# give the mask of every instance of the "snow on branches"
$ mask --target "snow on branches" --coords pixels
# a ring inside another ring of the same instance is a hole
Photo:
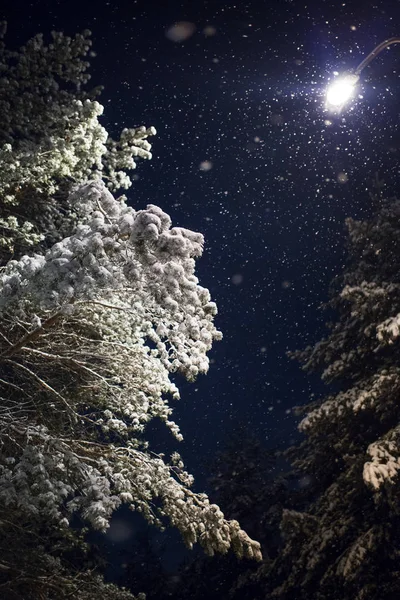
[[[322,379],[327,382],[342,382],[341,390],[310,406],[307,414],[300,424],[300,429],[313,437],[323,430],[329,436],[334,430],[341,433],[334,447],[345,455],[349,440],[342,434],[352,422],[352,436],[365,436],[364,457],[364,481],[376,491],[386,482],[393,483],[399,471],[400,444],[397,429],[400,419],[398,399],[400,390],[400,370],[398,364],[399,325],[400,305],[400,255],[398,242],[400,234],[400,200],[383,201],[381,208],[372,220],[359,222],[348,219],[351,261],[342,278],[342,288],[332,300],[330,306],[338,311],[338,320],[331,327],[331,334],[313,346],[291,354],[302,361],[305,370],[322,371]],[[370,418],[376,424],[373,429],[369,422]],[[376,437],[371,439],[372,431],[376,431]]]
[[[55,317],[93,309],[98,317],[102,313],[101,331],[128,344],[142,336],[149,338],[155,347],[154,354],[169,371],[179,370],[191,379],[208,370],[208,359],[205,353],[211,348],[212,340],[222,338],[213,325],[213,318],[217,311],[215,303],[211,302],[209,291],[198,285],[198,280],[194,273],[194,258],[202,254],[203,236],[182,228],[171,228],[170,218],[157,207],[151,204],[144,210],[136,212],[124,203],[116,201],[102,182],[93,182],[78,188],[70,197],[71,205],[81,221],[73,235],[52,246],[45,255],[24,256],[18,261],[10,261],[1,277],[0,308],[3,312],[17,314],[24,320],[39,317],[41,323]]]
[[[147,139],[156,133],[154,128],[137,127],[123,130],[119,140],[113,140],[98,120],[103,112],[103,106],[95,100],[101,91],[100,87],[87,91],[83,90],[91,76],[86,72],[89,64],[85,59],[90,52],[91,44],[89,29],[73,38],[52,31],[52,42],[46,45],[42,34],[36,36],[17,52],[8,50],[2,40],[6,29],[4,25],[0,41],[0,113],[2,117],[0,128],[0,204],[2,211],[0,222],[0,245],[12,252],[14,247],[35,245],[46,236],[58,237],[56,221],[60,218],[53,198],[61,191],[64,195],[71,183],[81,183],[89,179],[104,179],[111,191],[130,188],[131,182],[127,171],[136,168],[136,158],[151,159],[151,146]]]
[[[194,274],[195,258],[202,253],[203,236],[181,228],[171,228],[170,217],[151,204],[145,210],[135,211],[124,202],[115,200],[102,182],[96,181],[75,188],[69,200],[79,219],[79,224],[71,236],[55,244],[43,255],[24,256],[18,261],[10,261],[1,276],[0,305],[1,317],[6,326],[0,356],[10,377],[0,383],[4,395],[2,419],[10,431],[9,454],[3,467],[0,483],[0,497],[5,504],[16,505],[33,514],[43,513],[67,526],[70,513],[78,509],[95,528],[105,529],[114,510],[123,502],[142,512],[150,522],[161,525],[163,515],[180,529],[188,546],[200,541],[208,553],[225,552],[232,544],[238,553],[259,558],[259,546],[242,531],[236,522],[226,521],[218,507],[210,506],[207,497],[190,492],[191,477],[183,471],[177,480],[169,464],[140,448],[144,425],[155,417],[161,418],[179,440],[179,427],[169,418],[171,413],[166,397],[179,398],[179,391],[168,375],[178,370],[189,380],[208,370],[207,352],[213,341],[222,337],[213,324],[216,307],[206,289],[200,286]],[[157,497],[161,504],[158,517],[150,504]],[[29,440],[21,454],[17,450],[25,436]]]
[[[113,141],[98,120],[104,109],[96,100],[99,90],[84,91],[88,79],[86,59],[92,45],[87,31],[72,38],[52,32],[52,41],[47,47],[39,34],[17,52],[7,51],[0,35],[0,211],[0,405],[0,527],[2,511],[12,516],[10,522],[45,523],[70,541],[72,535],[69,525],[73,513],[78,513],[94,528],[105,532],[114,511],[124,503],[162,529],[168,522],[179,529],[188,547],[199,542],[208,554],[233,550],[238,555],[261,560],[260,545],[249,538],[236,521],[227,521],[218,506],[211,504],[206,495],[191,491],[192,480],[177,452],[169,460],[150,451],[145,427],[155,417],[163,422],[179,442],[183,438],[172,416],[171,402],[180,399],[175,377],[178,373],[190,381],[209,370],[208,350],[222,336],[213,323],[218,310],[207,289],[199,285],[195,272],[195,261],[203,252],[203,235],[171,224],[170,217],[154,204],[139,211],[129,207],[125,195],[116,200],[112,193],[131,184],[128,172],[136,167],[136,158],[151,159],[149,137],[155,134],[154,128],[123,129],[119,140]]]
[[[386,481],[392,483],[398,475],[400,468],[399,426],[395,431],[390,433],[386,438],[371,444],[368,448],[368,453],[372,459],[364,464],[363,478],[365,482],[370,485],[373,489],[378,490]]]

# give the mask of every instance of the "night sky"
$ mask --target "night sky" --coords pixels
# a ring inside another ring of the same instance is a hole
[[[39,31],[47,36],[53,29],[71,35],[90,28],[96,57],[91,59],[92,85],[105,84],[100,101],[106,108],[101,122],[113,136],[124,127],[143,125],[156,127],[152,162],[140,161],[128,199],[137,210],[152,202],[171,215],[173,223],[205,234],[205,252],[196,270],[202,286],[208,287],[220,310],[216,322],[225,337],[214,345],[210,372],[191,385],[178,380],[182,398],[173,415],[186,439],[179,448],[201,491],[207,475],[206,464],[234,423],[241,420],[269,446],[287,446],[296,435],[296,418],[290,410],[324,389],[317,378],[304,374],[297,363],[286,358],[286,351],[298,349],[321,338],[326,317],[317,307],[328,298],[328,285],[333,276],[341,272],[344,263],[345,217],[368,217],[373,209],[369,191],[376,172],[384,182],[388,197],[398,193],[400,69],[400,44],[384,51],[363,73],[358,96],[340,116],[325,112],[324,92],[335,71],[351,70],[382,40],[400,34],[400,6],[398,0],[354,1],[323,0],[211,1],[116,0],[91,2],[2,0],[0,16],[8,21],[7,44],[18,47]],[[185,22],[186,39],[178,41],[175,23]]]

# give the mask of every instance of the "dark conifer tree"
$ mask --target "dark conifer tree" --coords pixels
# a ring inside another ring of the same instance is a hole
[[[327,336],[312,347],[292,354],[307,371],[320,372],[323,380],[336,390],[300,410],[305,415],[299,428],[305,435],[304,442],[287,452],[300,475],[310,479],[310,503],[307,510],[284,510],[281,528],[286,543],[273,565],[263,565],[258,572],[258,593],[253,597],[286,600],[391,600],[400,597],[400,487],[398,474],[400,461],[400,200],[385,201],[373,219],[360,222],[348,219],[349,245],[349,263],[342,277],[335,282],[333,294],[328,306],[336,311],[337,317]]]
[[[264,559],[263,565],[270,565],[276,556],[281,545],[280,523],[284,507],[300,506],[301,491],[296,491],[292,473],[283,473],[277,462],[279,454],[276,450],[266,449],[254,435],[243,426],[238,426],[228,437],[224,448],[217,456],[211,468],[210,487],[211,497],[218,502],[226,515],[244,522],[248,531],[255,534],[260,542]],[[198,556],[188,561],[182,568],[173,590],[168,592],[174,600],[182,600],[186,598],[216,600],[228,598],[239,600],[246,598],[253,600],[260,589],[257,576],[254,585],[253,580],[257,572],[257,565],[250,560],[238,560],[233,553],[213,558]]]

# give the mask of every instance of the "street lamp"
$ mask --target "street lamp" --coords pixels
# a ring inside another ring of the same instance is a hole
[[[356,90],[356,86],[360,78],[360,75],[363,69],[379,54],[386,48],[393,44],[400,43],[400,38],[393,37],[388,39],[377,46],[359,65],[355,70],[339,77],[328,87],[326,95],[326,107],[331,110],[335,110],[339,113],[344,105],[353,97]]]

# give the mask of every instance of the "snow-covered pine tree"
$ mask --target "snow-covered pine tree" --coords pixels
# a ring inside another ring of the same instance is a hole
[[[284,513],[282,528],[286,541],[285,548],[266,578],[269,597],[287,600],[294,598],[302,600],[390,600],[400,597],[399,563],[400,553],[400,335],[400,200],[383,201],[380,209],[372,219],[364,221],[347,220],[350,256],[344,275],[337,282],[329,306],[336,311],[337,319],[330,327],[330,334],[314,346],[293,354],[308,371],[321,372],[323,380],[337,390],[301,410],[305,415],[299,426],[306,436],[303,443],[289,452],[302,477],[306,476],[310,484],[310,505],[307,512],[289,510]],[[278,579],[282,583],[271,590],[269,583]]]
[[[76,512],[92,527],[105,532],[113,511],[125,502],[150,522],[163,528],[166,522],[178,528],[189,548],[198,541],[208,553],[234,551],[240,556],[260,558],[260,545],[249,538],[236,521],[227,521],[218,506],[210,503],[206,495],[191,491],[192,480],[176,452],[170,460],[149,450],[144,427],[152,418],[160,418],[179,441],[182,436],[171,416],[170,399],[177,400],[180,394],[170,374],[179,373],[190,381],[208,370],[207,352],[221,335],[213,324],[217,309],[207,289],[200,286],[194,272],[196,258],[202,254],[203,235],[172,225],[169,216],[153,204],[140,211],[130,207],[125,196],[114,198],[113,193],[131,184],[127,171],[134,169],[136,157],[151,158],[149,137],[155,133],[153,128],[124,129],[118,142],[111,139],[98,120],[104,108],[94,99],[100,90],[86,91],[90,31],[71,38],[55,32],[48,46],[39,34],[18,51],[9,51],[2,40],[0,48],[0,239],[2,264],[0,282],[0,447],[0,526],[3,533],[14,537],[21,526],[21,543],[28,533],[44,540],[40,547],[38,572],[17,559],[16,544],[5,545],[0,568],[0,587],[7,597],[127,598],[106,586],[86,593],[78,578],[94,580],[90,573],[70,573],[62,551],[49,550],[45,532],[50,529],[61,540],[57,547],[63,549],[71,535],[70,518]],[[29,558],[36,560],[33,548]]]

